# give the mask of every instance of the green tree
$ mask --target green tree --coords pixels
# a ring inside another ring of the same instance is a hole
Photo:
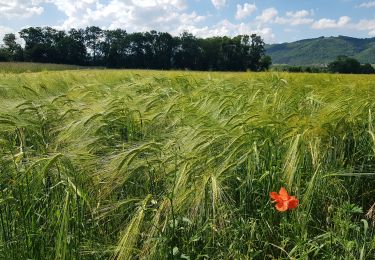
[[[173,58],[175,67],[181,69],[186,69],[186,68],[194,70],[200,68],[199,64],[202,54],[202,49],[197,38],[193,35],[187,32],[183,32],[176,40],[178,42]]]
[[[265,54],[265,44],[261,37],[255,34],[251,34],[250,52],[249,59],[248,68],[253,71],[259,71],[263,69],[260,62],[262,58]]]
[[[366,74],[373,74],[375,73],[375,69],[374,68],[371,64],[367,63],[363,65],[361,65],[361,73]]]
[[[269,70],[270,67],[272,63],[272,61],[271,57],[267,55],[262,55],[264,56],[261,56],[259,63],[259,69],[262,71]]]
[[[85,29],[85,38],[86,46],[88,49],[90,53],[90,58],[92,65],[98,65],[102,62],[101,59],[101,51],[100,53],[103,37],[104,39],[104,31],[100,28],[96,26],[90,26]]]
[[[328,68],[329,71],[335,73],[360,73],[361,69],[361,67],[360,63],[356,59],[345,56],[341,55],[343,56],[338,56],[334,62],[329,63]]]
[[[139,32],[137,32],[129,35],[129,42],[130,40],[128,51],[128,61],[126,65],[126,67],[131,68],[147,68],[146,57],[145,53],[146,55],[145,43],[144,34]]]
[[[352,58],[345,56],[338,56],[336,60],[330,63],[329,62],[328,69],[329,71],[335,73],[342,73],[363,74],[370,74],[375,73],[375,69],[369,64],[368,63],[361,65],[359,61],[353,58]]]
[[[7,50],[5,48],[1,47],[0,48],[0,62],[8,61],[10,60],[9,58],[9,54]]]
[[[219,65],[223,59],[222,46],[222,37],[211,37],[213,38],[199,39],[199,45],[201,46],[202,50],[202,56],[200,64],[200,69],[203,70],[219,70]]]
[[[68,64],[85,65],[87,61],[87,49],[85,43],[85,33],[83,29],[73,29],[69,30],[68,34],[64,39],[64,44],[66,59]]]
[[[16,36],[14,33],[5,34],[5,35],[3,39],[5,52],[6,51],[7,52],[9,56],[9,60],[14,61],[22,61],[23,59],[23,50],[20,44],[16,42]]]
[[[25,42],[24,52],[25,54],[25,59],[28,61],[38,62],[42,62],[45,61],[44,58],[46,54],[44,43],[45,39],[44,40],[44,35],[41,27],[31,27],[23,29],[19,32],[20,36]]]
[[[164,33],[153,31],[149,32],[146,32],[144,36],[145,37],[146,57],[148,64],[150,64],[151,68],[156,69],[171,69],[171,63],[173,51],[176,45],[176,43],[172,36],[168,33]]]
[[[119,29],[114,30],[106,30],[104,33],[105,39],[102,45],[102,51],[105,58],[105,65],[108,67],[117,68],[124,67],[127,60],[126,57],[127,53],[128,43],[127,34],[125,30]]]

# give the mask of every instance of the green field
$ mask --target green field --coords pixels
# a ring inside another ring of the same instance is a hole
[[[90,67],[83,67],[74,65],[56,64],[41,63],[25,62],[0,62],[0,73],[21,73],[32,72],[53,71],[70,70],[74,70],[88,68]]]
[[[1,73],[0,79],[0,259],[375,259],[375,205],[375,163],[375,76],[318,74],[180,72],[109,70],[79,70],[35,73]],[[299,207],[285,212],[277,211],[268,194],[283,187],[299,199]]]

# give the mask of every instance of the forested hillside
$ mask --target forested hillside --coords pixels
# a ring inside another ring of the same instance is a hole
[[[363,63],[375,63],[375,37],[373,38],[362,39],[343,36],[336,37],[322,37],[311,39],[307,39],[289,43],[275,44],[266,46],[266,51],[268,55],[270,55],[274,64],[305,65],[318,65],[327,64],[333,61],[338,55],[345,55],[356,59]]]

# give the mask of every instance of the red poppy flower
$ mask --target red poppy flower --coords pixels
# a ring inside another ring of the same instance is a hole
[[[290,196],[284,187],[282,187],[279,192],[280,193],[274,192],[270,192],[270,198],[274,201],[271,201],[276,203],[275,207],[278,211],[283,212],[288,210],[289,209],[293,209],[297,207],[299,203],[299,200],[294,196]]]

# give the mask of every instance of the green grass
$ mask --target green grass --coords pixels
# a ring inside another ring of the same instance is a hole
[[[74,65],[56,64],[43,63],[21,62],[0,62],[0,73],[17,73],[34,72],[51,71],[72,70],[82,69],[87,67],[78,66]]]
[[[370,259],[375,256],[375,240],[373,222],[365,216],[375,201],[375,140],[374,121],[375,105],[374,76],[314,74],[172,72],[150,71],[110,71],[83,70],[0,75],[0,258],[5,259],[284,259]],[[296,210],[283,213],[277,212],[269,198],[269,192],[279,190],[282,185],[300,199],[300,205]]]

